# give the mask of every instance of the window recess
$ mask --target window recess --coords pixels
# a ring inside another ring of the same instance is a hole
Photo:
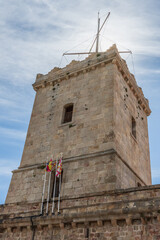
[[[64,108],[64,111],[63,116],[62,123],[68,123],[72,121],[73,109],[73,104],[68,104],[70,105],[66,105]]]
[[[134,118],[132,116],[132,130],[131,128],[132,131],[131,132],[135,139],[136,139],[136,122]]]

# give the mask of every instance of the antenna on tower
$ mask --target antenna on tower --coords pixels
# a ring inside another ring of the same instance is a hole
[[[110,15],[110,11],[107,15],[107,16],[104,21],[101,27],[100,28],[100,24],[99,11],[98,14],[98,28],[96,38],[95,38],[89,52],[90,54],[92,50],[95,43],[96,41],[96,53],[98,53],[99,48],[98,50],[99,46],[99,36],[100,32],[104,26],[104,25],[109,17]]]
[[[98,13],[98,22],[97,33],[92,45],[89,51],[90,52],[86,52],[70,53],[63,53],[63,57],[65,55],[76,55],[85,54],[98,53],[99,51],[99,39],[100,31],[101,31],[103,27],[110,15],[110,11],[107,15],[107,16],[104,21],[101,27],[100,26],[100,22],[99,11]],[[96,43],[96,50],[95,52],[91,52],[95,43]]]
[[[90,52],[80,52],[76,53],[72,52],[71,53],[67,52],[63,53],[63,56],[68,55],[80,55],[84,54],[99,53],[105,53],[103,52],[99,52],[99,39],[100,33],[106,22],[110,15],[110,11],[107,15],[102,25],[100,27],[100,19],[99,15],[100,15],[98,11],[98,22],[97,33],[95,38],[89,51]],[[130,51],[119,51],[119,53],[133,53]],[[96,47],[95,51],[92,52],[93,46],[94,48],[94,46],[96,42]]]
[[[100,24],[99,11],[98,13],[98,24],[97,35],[96,48],[96,53],[98,53],[99,43],[99,32]]]

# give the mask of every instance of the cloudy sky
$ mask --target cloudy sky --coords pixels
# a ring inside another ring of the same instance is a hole
[[[46,73],[56,66],[64,67],[72,58],[61,58],[64,51],[87,51],[91,45],[96,33],[97,25],[97,13],[99,10],[102,22],[108,12],[112,12],[101,34],[100,45],[100,50],[105,50],[113,44],[116,43],[119,50],[125,50],[130,49],[134,55],[126,54],[122,57],[127,60],[131,72],[135,74],[138,83],[143,89],[145,95],[149,100],[152,113],[148,119],[149,125],[149,133],[152,175],[153,184],[160,183],[160,153],[159,149],[160,123],[160,20],[160,0],[154,0],[82,0],[78,1],[72,0],[68,1],[64,0],[54,1],[56,0],[0,0],[0,27],[1,31],[0,38],[0,137],[0,203],[4,203],[9,184],[11,177],[11,170],[15,169],[19,166],[35,94],[32,88],[37,73]]]

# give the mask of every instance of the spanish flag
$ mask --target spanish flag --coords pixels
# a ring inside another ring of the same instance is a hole
[[[46,170],[47,172],[51,172],[55,166],[56,165],[56,161],[54,164],[52,159],[50,159],[50,160],[47,164],[46,166]]]

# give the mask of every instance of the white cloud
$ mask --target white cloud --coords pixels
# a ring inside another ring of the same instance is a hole
[[[14,129],[0,127],[0,133],[2,138],[5,138],[19,140],[24,140],[26,136],[26,132]]]
[[[151,69],[145,68],[139,68],[137,69],[136,70],[137,75],[138,74],[145,75],[153,74],[156,75],[154,74],[159,75],[160,73],[160,69],[153,69],[149,68]]]
[[[12,106],[10,107],[15,106],[13,102],[9,101],[10,100],[0,98],[0,105],[7,106]]]
[[[14,159],[0,159],[0,177],[5,176],[11,176],[12,172],[12,171],[18,167],[18,161]]]
[[[123,1],[86,1],[80,1],[77,9],[77,2],[72,1],[68,2],[64,1],[57,2],[52,0],[26,1],[10,1],[2,3],[2,13],[0,22],[2,30],[1,33],[1,68],[2,76],[10,75],[9,80],[15,85],[24,85],[33,83],[37,72],[45,73],[49,71],[56,65],[58,65],[62,53],[74,46],[93,36],[96,31],[97,18],[97,10],[102,9],[100,12],[102,16],[109,11],[111,11],[111,15],[105,28],[105,38],[113,39],[118,44],[120,48],[124,49],[121,45],[132,50],[135,53],[144,53],[150,55],[156,55],[160,56],[160,46],[158,36],[160,25],[156,24],[158,16],[155,8],[155,15],[151,9],[146,11],[150,5],[150,1],[140,1],[134,0],[133,2]],[[106,40],[102,37],[101,41],[101,45],[104,51],[112,44],[110,40]],[[89,41],[86,45],[82,44],[75,50],[84,50],[89,43]],[[137,2],[140,7],[137,9]],[[7,73],[10,68],[10,74]]]
[[[9,115],[5,116],[0,116],[0,120],[3,121],[13,122],[18,123],[29,123],[25,120],[22,120],[17,118],[13,118],[9,117]]]
[[[10,171],[14,170],[7,166],[0,166],[0,176],[5,176],[3,175],[8,176],[9,176],[13,173]]]

